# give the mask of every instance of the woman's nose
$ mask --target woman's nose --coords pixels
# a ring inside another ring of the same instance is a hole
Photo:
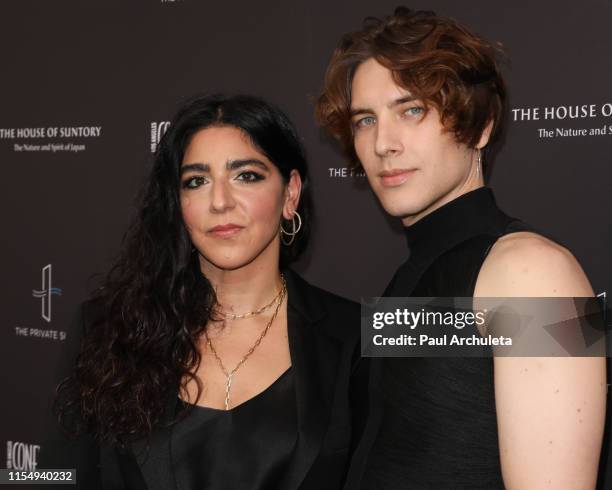
[[[226,211],[227,209],[231,209],[235,204],[230,185],[228,182],[222,181],[216,181],[212,183],[211,197],[210,210],[217,213]]]

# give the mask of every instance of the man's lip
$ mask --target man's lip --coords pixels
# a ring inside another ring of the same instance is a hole
[[[392,170],[386,170],[379,173],[379,177],[381,178],[382,185],[386,187],[393,187],[398,186],[402,184],[408,180],[413,172],[418,169],[394,169]]]

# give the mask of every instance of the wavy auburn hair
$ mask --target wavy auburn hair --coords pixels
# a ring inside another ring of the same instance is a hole
[[[80,350],[71,375],[58,386],[55,407],[63,426],[71,433],[91,432],[98,438],[115,442],[129,435],[148,436],[164,417],[169,396],[179,387],[184,390],[188,381],[195,380],[198,386],[197,399],[201,393],[201,384],[193,374],[202,360],[196,343],[215,310],[216,298],[210,283],[201,272],[197,253],[192,252],[192,244],[182,218],[179,195],[181,162],[192,136],[198,131],[210,126],[231,126],[242,130],[250,140],[278,168],[286,184],[293,169],[298,170],[302,180],[302,191],[298,211],[302,217],[302,229],[291,246],[282,245],[279,266],[283,268],[297,258],[306,245],[310,212],[307,166],[303,148],[292,124],[281,111],[262,99],[250,96],[209,95],[197,97],[189,101],[179,110],[160,142],[150,174],[138,199],[138,212],[124,238],[120,253],[102,284],[81,312],[87,317]]]
[[[365,19],[361,30],[344,35],[333,54],[326,73],[323,92],[319,97],[316,106],[316,117],[320,125],[327,129],[340,143],[352,167],[361,167],[353,146],[353,131],[351,123],[351,84],[357,67],[363,62],[372,58],[391,71],[397,84],[422,101],[426,109],[432,105],[438,112],[444,128],[453,133],[457,141],[474,148],[489,122],[493,122],[490,143],[499,138],[506,113],[506,87],[496,59],[503,53],[501,44],[492,44],[472,33],[452,19],[440,16],[430,11],[413,11],[404,7],[397,7],[393,15],[381,19],[370,17]]]

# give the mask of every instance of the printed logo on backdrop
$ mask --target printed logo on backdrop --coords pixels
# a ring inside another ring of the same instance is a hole
[[[29,471],[33,471],[37,469],[38,461],[38,457],[40,450],[40,445],[36,444],[32,444],[16,441],[6,441],[6,469],[12,470]]]
[[[339,179],[352,178],[362,178],[366,176],[365,172],[362,170],[356,170],[351,168],[343,167],[328,167],[328,176],[334,179],[341,178]]]
[[[62,288],[53,287],[52,264],[48,264],[41,269],[41,284],[39,289],[33,289],[31,293],[33,297],[40,300],[40,316],[45,323],[43,325],[45,328],[34,326],[24,326],[22,325],[14,327],[15,335],[21,337],[29,337],[49,340],[64,341],[67,335],[66,331],[49,328],[47,324],[52,323],[52,300],[53,296],[62,296]]]
[[[59,152],[70,153],[78,153],[86,151],[90,140],[101,138],[102,130],[101,126],[51,126],[43,127],[0,128],[0,140],[6,140],[12,142],[12,150],[16,153],[55,153]]]
[[[51,323],[51,315],[52,295],[62,295],[62,288],[52,287],[52,265],[48,264],[42,268],[41,289],[39,290],[32,290],[32,296],[41,299],[41,317],[48,322]]]
[[[581,137],[612,137],[612,102],[602,104],[586,104],[537,107],[520,107],[511,109],[512,121],[516,123],[530,123],[535,129],[535,135],[541,139],[547,139]]]
[[[155,153],[162,137],[165,133],[170,125],[170,121],[161,121],[157,122],[150,122],[150,137],[151,141],[150,145],[151,153]]]

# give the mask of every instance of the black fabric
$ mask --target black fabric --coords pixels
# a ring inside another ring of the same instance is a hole
[[[244,488],[256,490],[272,488],[282,479],[291,457],[297,438],[297,417],[293,371],[290,367],[270,386],[258,395],[228,411],[191,405],[189,414],[173,428],[171,443],[172,460],[178,488],[185,490],[229,490]]]
[[[277,481],[265,486],[272,489],[332,490],[342,488],[352,451],[357,445],[368,414],[367,386],[369,373],[369,361],[359,356],[360,320],[359,305],[309,284],[296,273],[289,269],[283,271],[287,282],[288,298],[287,318],[289,348],[292,366],[288,380],[293,383],[294,401],[285,400],[295,416],[292,451],[278,457],[284,469],[274,474]],[[70,444],[58,433],[56,423],[50,422],[48,435],[41,448],[40,468],[77,468],[77,489],[183,490],[181,477],[175,474],[178,453],[173,453],[173,432],[176,427],[168,424],[175,414],[178,396],[178,386],[174,386],[168,398],[162,425],[154,430],[149,445],[145,438],[129,437],[122,446],[102,443],[89,433]],[[62,379],[69,373],[79,348],[81,337],[93,320],[105,314],[97,305],[87,301],[81,307],[69,336],[69,342],[57,378]],[[245,437],[253,437],[258,430],[254,420],[249,425],[242,421]],[[231,471],[243,463],[227,455],[225,471]],[[249,482],[232,487],[236,490],[256,488]],[[286,451],[289,442],[281,442]]]
[[[353,486],[369,490],[384,489],[504,489],[500,465],[494,392],[493,363],[492,358],[385,358],[374,360],[378,390],[372,397],[373,414],[368,433],[360,449],[365,461],[361,483]],[[484,187],[467,193],[444,205],[405,229],[409,252],[408,260],[400,266],[383,295],[391,297],[447,297],[451,296],[472,297],[479,270],[491,247],[499,237],[514,231],[535,231],[527,225],[504,214],[497,206],[491,189]]]

